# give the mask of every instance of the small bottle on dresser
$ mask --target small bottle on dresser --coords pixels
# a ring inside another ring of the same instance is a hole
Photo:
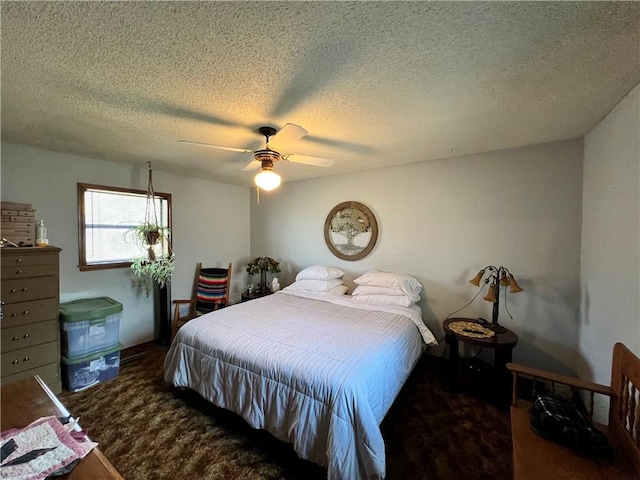
[[[44,247],[48,245],[47,231],[47,227],[45,226],[44,221],[45,220],[41,219],[39,225],[37,226],[36,245],[38,247]]]

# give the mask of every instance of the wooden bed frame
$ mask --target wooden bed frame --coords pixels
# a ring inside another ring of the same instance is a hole
[[[611,386],[602,385],[511,363],[506,367],[514,373],[511,413],[511,421],[513,452],[513,478],[519,480],[529,479],[533,480],[546,479],[562,480],[619,479],[640,479],[640,359],[621,343],[616,343],[613,352]],[[534,432],[529,423],[531,403],[517,398],[519,376],[533,377],[533,385],[540,380],[550,382],[553,391],[558,383],[573,390],[585,392],[587,399],[587,411],[592,417],[595,394],[605,395],[610,397],[608,426],[596,425],[605,432],[614,449],[614,461],[596,460],[581,455],[568,448],[544,439]]]

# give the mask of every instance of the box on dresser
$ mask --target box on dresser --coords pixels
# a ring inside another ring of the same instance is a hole
[[[25,203],[10,202],[2,201],[0,205],[1,211],[1,219],[2,237],[6,240],[22,247],[35,245],[35,209],[32,208],[31,204]]]
[[[59,332],[58,312],[59,308],[59,248],[51,246],[45,247],[22,247],[18,248],[4,246],[1,250],[1,284],[0,299],[3,303],[3,310],[0,363],[1,371],[1,381],[3,385],[28,377],[39,375],[55,393],[61,391]]]

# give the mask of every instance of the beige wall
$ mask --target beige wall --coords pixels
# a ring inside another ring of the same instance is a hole
[[[640,230],[639,87],[635,88],[585,140],[583,185],[583,147],[580,139],[284,184],[273,193],[262,192],[257,205],[256,190],[154,172],[155,189],[173,194],[174,246],[178,260],[173,282],[173,298],[188,298],[195,262],[200,261],[216,266],[234,262],[234,302],[248,281],[244,266],[250,257],[269,254],[282,262],[281,286],[291,283],[298,270],[314,262],[339,266],[347,272],[347,283],[369,268],[410,273],[423,282],[425,297],[420,303],[425,321],[440,339],[442,319],[468,302],[477,291],[466,281],[487,264],[503,264],[514,272],[525,291],[507,298],[512,319],[502,310],[500,322],[518,333],[521,341],[513,353],[517,361],[562,372],[580,371],[581,376],[608,383],[612,342],[623,340],[637,353],[640,349]],[[48,226],[51,243],[61,247],[61,300],[107,294],[124,304],[125,314],[121,327],[121,341],[128,347],[154,338],[151,301],[133,291],[128,269],[79,273],[77,261],[76,181],[146,189],[146,165],[134,167],[2,143],[1,199],[32,203]],[[323,226],[327,213],[345,199],[366,203],[376,214],[380,230],[377,246],[368,257],[354,263],[334,258],[324,243]],[[490,317],[490,305],[479,298],[458,315]],[[439,355],[442,346],[431,351]]]
[[[133,287],[129,268],[87,272],[78,272],[77,200],[76,187],[77,182],[146,190],[147,184],[147,164],[135,167],[36,149],[3,142],[1,155],[1,200],[31,203],[36,210],[36,219],[44,219],[47,225],[50,244],[62,248],[60,260],[60,283],[61,301],[98,296],[109,296],[122,303],[124,310],[120,328],[120,341],[127,347],[154,339],[153,298],[147,298]],[[238,272],[248,260],[249,246],[249,196],[247,188],[166,174],[154,170],[154,187],[158,192],[172,193],[173,213],[173,245],[176,256],[176,270],[172,280],[172,298],[190,298],[196,262],[201,261],[210,266],[225,266],[231,261]],[[238,301],[246,280],[241,276],[235,276],[231,300]]]
[[[347,272],[347,283],[369,268],[408,273],[418,278],[424,286],[425,299],[421,303],[424,320],[439,339],[442,333],[441,324],[448,314],[463,306],[477,291],[467,280],[486,264],[503,265],[512,270],[525,291],[507,298],[513,321],[502,310],[501,323],[517,332],[521,339],[513,357],[529,364],[551,368],[557,371],[575,371],[578,325],[582,176],[582,141],[575,140],[535,146],[290,183],[271,193],[261,193],[259,205],[254,190],[251,195],[251,254],[272,256],[281,261],[284,268],[281,285],[288,285],[300,269],[314,263],[337,265]],[[367,258],[355,262],[342,261],[332,255],[324,243],[323,227],[326,216],[335,205],[346,200],[360,201],[369,206],[376,215],[380,231],[377,246]],[[490,304],[479,298],[459,315],[490,317]]]
[[[640,85],[637,85],[626,97],[596,128],[585,137],[581,282],[582,298],[580,316],[579,347],[579,369],[581,377],[609,385],[611,368],[611,353],[615,342],[621,341],[640,356]]]

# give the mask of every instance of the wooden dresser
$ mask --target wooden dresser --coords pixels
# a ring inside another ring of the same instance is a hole
[[[3,318],[1,322],[1,381],[3,385],[38,374],[56,394],[61,390],[59,332],[59,247],[47,247],[1,247],[1,284],[0,299],[3,303]]]

